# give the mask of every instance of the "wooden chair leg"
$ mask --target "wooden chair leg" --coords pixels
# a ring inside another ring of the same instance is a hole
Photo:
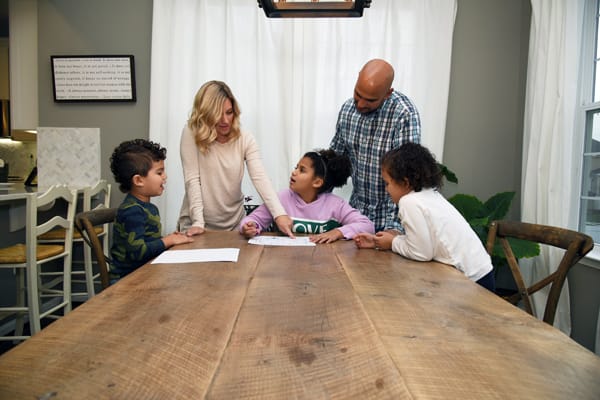
[[[83,247],[84,260],[85,282],[86,280],[87,298],[88,300],[95,295],[94,276],[91,249],[84,242]]]
[[[503,248],[504,249],[508,264],[510,268],[518,290],[519,296],[523,303],[525,309],[529,314],[534,315],[533,308],[527,289],[527,287],[520,272],[520,269],[515,257],[509,244],[506,238],[501,238],[500,241]]]

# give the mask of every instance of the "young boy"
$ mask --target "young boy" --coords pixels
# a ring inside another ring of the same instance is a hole
[[[194,240],[178,231],[161,238],[161,224],[158,208],[150,202],[151,197],[158,196],[163,193],[167,177],[164,165],[167,150],[158,144],[144,139],[136,139],[121,143],[114,151],[110,160],[112,172],[120,190],[127,195],[119,207],[113,227],[113,244],[111,250],[112,260],[111,273],[118,279],[130,273],[175,244],[187,243]]]

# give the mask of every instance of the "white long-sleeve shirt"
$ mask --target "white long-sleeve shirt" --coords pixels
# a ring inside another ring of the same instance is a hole
[[[251,134],[242,132],[240,137],[225,143],[213,142],[207,152],[201,153],[196,143],[192,131],[186,123],[182,133],[180,151],[184,175],[185,193],[179,217],[179,229],[187,229],[192,226],[202,227],[208,230],[234,230],[245,215],[243,204],[242,181],[246,165],[249,175],[256,189],[269,210],[275,218],[285,213],[263,165],[257,143]]]
[[[433,260],[443,263],[452,265],[466,275],[470,280],[477,281],[493,269],[490,257],[487,253],[481,241],[465,219],[440,193],[432,189],[424,189],[419,192],[412,191],[399,199],[399,217],[405,230],[405,234],[396,236],[393,240],[392,245],[393,251],[407,258],[419,261],[428,261]]]

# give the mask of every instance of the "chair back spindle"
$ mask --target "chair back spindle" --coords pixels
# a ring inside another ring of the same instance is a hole
[[[550,287],[543,317],[543,321],[551,325],[553,324],[560,295],[569,270],[594,248],[594,243],[591,237],[579,232],[563,228],[544,225],[502,220],[498,220],[491,223],[486,246],[488,253],[492,255],[495,242],[499,241],[516,284],[518,292],[505,298],[512,303],[517,305],[521,300],[525,309],[530,314],[534,314],[530,296],[541,289],[549,285]],[[510,245],[509,238],[514,238],[551,246],[566,250],[556,270],[529,286],[526,285],[521,273],[521,269]]]

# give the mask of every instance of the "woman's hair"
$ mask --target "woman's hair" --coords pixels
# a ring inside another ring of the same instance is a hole
[[[224,82],[215,80],[204,83],[195,95],[193,107],[191,114],[188,120],[188,126],[194,132],[196,144],[202,152],[206,152],[210,144],[217,139],[216,125],[223,114],[224,103],[226,99],[230,99],[233,109],[234,116],[232,123],[230,136],[233,140],[240,136],[240,126],[239,117],[241,112],[238,104],[230,88]]]
[[[345,155],[339,155],[334,150],[328,149],[322,149],[305,153],[303,157],[311,158],[313,165],[315,176],[322,178],[324,183],[319,189],[318,193],[331,192],[333,188],[340,187],[346,184],[348,178],[352,172],[352,167],[350,159]]]
[[[154,163],[166,159],[166,149],[157,143],[143,139],[136,139],[123,142],[113,150],[110,160],[110,167],[116,182],[119,183],[119,189],[124,193],[130,192],[132,185],[132,179],[135,175],[146,176]]]
[[[381,165],[395,182],[401,182],[406,178],[414,191],[418,192],[425,188],[430,188],[439,189],[442,185],[442,173],[438,163],[432,153],[425,147],[415,143],[409,142],[400,146],[400,148],[391,150],[384,155],[382,159]]]

